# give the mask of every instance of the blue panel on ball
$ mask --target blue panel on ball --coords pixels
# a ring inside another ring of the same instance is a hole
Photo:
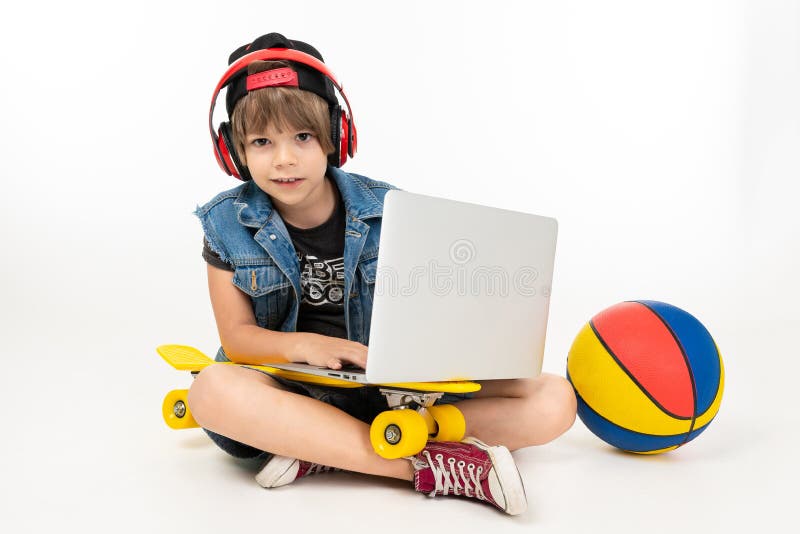
[[[587,405],[580,395],[576,394],[578,405],[577,412],[579,417],[588,428],[602,440],[620,449],[633,452],[645,452],[663,449],[684,443],[687,435],[683,434],[672,436],[657,436],[639,433],[625,429],[609,421],[598,414]]]
[[[701,415],[710,407],[716,396],[720,385],[720,358],[712,337],[708,331],[695,317],[681,309],[665,303],[656,301],[637,301],[647,306],[664,320],[678,339],[679,343],[687,357],[695,385],[697,396],[697,400],[695,408],[695,416]]]

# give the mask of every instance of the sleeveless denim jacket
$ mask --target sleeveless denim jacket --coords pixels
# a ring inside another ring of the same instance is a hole
[[[221,193],[194,212],[200,219],[209,247],[234,268],[233,284],[250,297],[257,324],[261,327],[282,332],[295,332],[302,293],[300,281],[300,265],[292,241],[281,217],[273,207],[270,198],[251,180],[235,188]],[[344,311],[348,339],[368,345],[384,195],[394,186],[329,166],[326,174],[335,181],[343,201],[346,220],[344,254],[345,294]]]

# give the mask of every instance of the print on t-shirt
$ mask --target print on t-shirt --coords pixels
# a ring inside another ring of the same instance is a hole
[[[301,277],[301,283],[303,294],[303,302],[316,306],[327,304],[342,305],[344,290],[344,264],[343,257],[327,260],[320,260],[317,256],[308,255],[299,257],[302,266]]]

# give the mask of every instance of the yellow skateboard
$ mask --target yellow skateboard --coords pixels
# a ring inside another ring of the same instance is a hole
[[[370,428],[370,439],[376,453],[385,458],[393,459],[414,455],[422,450],[429,439],[439,441],[460,441],[465,434],[465,421],[459,409],[452,405],[434,405],[435,401],[447,393],[468,393],[478,391],[481,386],[475,382],[464,381],[385,384],[363,384],[274,368],[267,365],[252,365],[229,362],[216,362],[195,348],[182,345],[161,345],[155,350],[175,369],[189,371],[194,375],[209,365],[239,365],[291,380],[332,387],[357,388],[366,385],[376,385],[387,400],[390,410],[380,413],[373,421]],[[187,400],[188,389],[170,391],[163,400],[162,411],[165,422],[173,429],[193,428],[199,426],[192,416]]]

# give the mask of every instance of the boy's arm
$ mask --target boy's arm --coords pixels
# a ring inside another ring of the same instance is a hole
[[[274,331],[258,326],[253,313],[250,298],[232,283],[234,273],[213,266],[207,265],[209,289],[212,306],[222,346],[230,359],[236,363],[259,364],[284,361],[301,362],[338,369],[345,361],[362,367],[366,365],[367,347],[357,342],[310,333],[291,333]]]

